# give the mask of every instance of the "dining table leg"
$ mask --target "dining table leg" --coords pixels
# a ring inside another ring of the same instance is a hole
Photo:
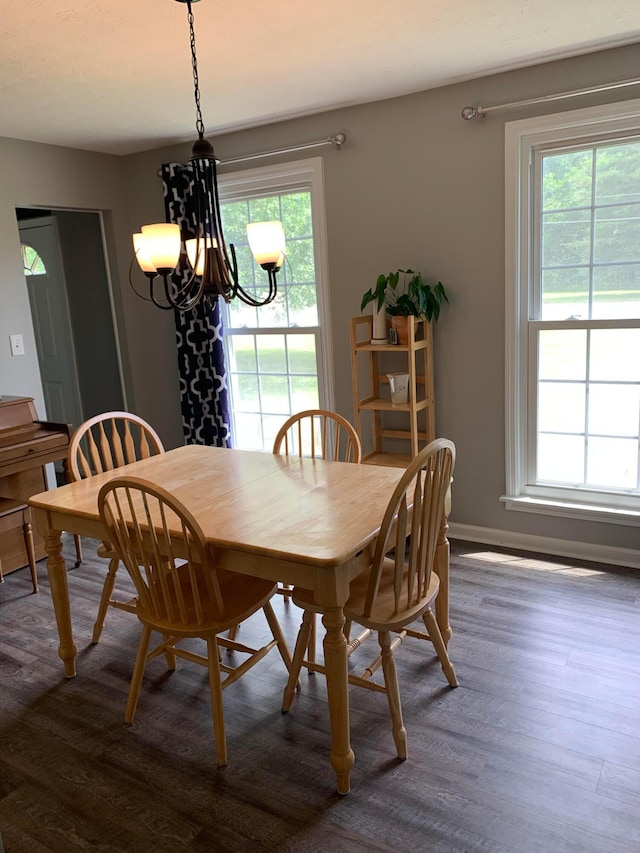
[[[350,743],[347,644],[343,631],[344,616],[342,607],[331,607],[324,609],[322,621],[326,631],[323,645],[332,741],[332,748],[330,761],[337,778],[337,789],[339,794],[346,795],[350,790],[350,775],[355,759]]]
[[[60,531],[47,530],[43,535],[45,548],[48,556],[47,569],[59,639],[59,646],[58,653],[64,664],[66,677],[70,678],[76,675],[75,660],[77,648],[73,641],[68,588],[66,562],[62,554],[62,540]]]

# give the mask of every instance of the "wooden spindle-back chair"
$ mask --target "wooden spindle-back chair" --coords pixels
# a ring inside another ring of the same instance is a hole
[[[378,634],[380,653],[363,671],[362,675],[349,674],[350,683],[386,694],[391,715],[393,735],[399,759],[407,756],[406,733],[403,722],[394,653],[407,636],[431,641],[450,686],[457,687],[457,678],[431,607],[439,589],[439,579],[433,569],[438,537],[455,460],[455,447],[450,440],[437,439],[426,447],[412,460],[396,488],[384,514],[371,567],[351,582],[349,598],[344,608],[344,618]],[[312,671],[326,672],[324,666],[304,658],[315,613],[320,612],[311,591],[294,587],[292,600],[304,610],[303,622],[297,639],[289,681],[284,691],[283,712],[288,711],[294,697],[300,671],[303,665]],[[359,647],[362,640],[358,637],[348,643],[348,654]],[[379,684],[371,677],[382,666],[383,683]],[[422,619],[427,633],[410,626],[418,619]]]
[[[68,467],[72,481],[80,480],[164,452],[164,448],[158,435],[148,423],[136,415],[121,411],[112,411],[95,416],[84,422],[74,433],[68,450]],[[99,556],[110,561],[102,592],[92,638],[94,644],[99,641],[109,606],[134,613],[135,608],[133,603],[112,598],[119,561],[118,557],[108,542],[102,542],[97,551]]]

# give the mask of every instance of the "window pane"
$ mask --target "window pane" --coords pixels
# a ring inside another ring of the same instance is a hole
[[[541,433],[538,440],[538,455],[537,478],[543,480],[579,484],[584,483],[584,438],[580,436],[558,435],[552,435]]]
[[[237,411],[234,412],[234,442],[237,447],[249,450],[264,450],[264,445],[262,423],[262,417],[258,414],[248,414]]]
[[[640,420],[640,387],[633,385],[603,385],[591,384],[589,395],[589,432],[611,436],[638,436]]]
[[[26,276],[42,275],[46,274],[46,269],[42,259],[34,248],[27,244],[22,244],[22,252],[24,272]]]
[[[626,205],[609,207],[596,210],[595,215],[594,250],[594,262],[599,263],[610,261],[640,261],[640,205]]]
[[[263,412],[271,414],[280,413],[288,414],[290,410],[288,381],[286,376],[279,376],[265,375],[261,374],[259,379],[260,383],[261,398],[262,408]]]
[[[313,335],[290,335],[288,338],[289,368],[292,373],[301,373],[315,375],[316,371],[316,362],[315,339]]]
[[[640,329],[595,329],[591,331],[590,358],[590,379],[603,381],[634,382],[640,381]]]
[[[286,374],[287,370],[286,355],[284,345],[285,339],[283,335],[266,335],[258,337],[258,371],[261,373],[275,373]]]
[[[638,444],[637,440],[592,437],[589,441],[589,448],[587,472],[587,481],[589,485],[628,489],[637,489],[637,480]]]
[[[586,345],[587,337],[586,330],[564,330],[542,330],[539,334],[539,364],[538,371],[540,379],[586,380]]]
[[[311,209],[311,201],[309,193],[298,192],[285,195],[281,198],[283,222],[287,238],[308,237],[312,234]]]
[[[549,155],[543,157],[543,183],[542,202],[544,210],[581,207],[591,205],[591,180],[593,164],[593,155],[591,150]]]
[[[549,383],[541,382],[539,386],[538,417],[538,429],[542,431],[571,432],[585,432],[585,407],[586,385],[582,383]]]
[[[593,296],[592,319],[635,319],[640,317],[640,264],[623,264],[610,266],[595,267],[593,273]]]
[[[542,271],[542,319],[546,320],[581,319],[589,319],[589,268],[581,268],[557,269],[546,269]]]
[[[595,195],[597,204],[622,203],[633,201],[640,201],[640,143],[635,142],[601,147],[596,152],[596,170]]]
[[[260,403],[258,389],[257,376],[250,374],[232,374],[231,377],[233,399],[238,411],[245,412],[260,412]]]
[[[238,335],[236,336],[228,336],[227,341],[229,360],[229,367],[231,371],[241,371],[256,372],[255,337],[252,335]]]
[[[307,409],[319,407],[319,397],[317,375],[310,376],[291,376],[291,398],[292,412],[302,411]]]
[[[589,262],[591,241],[591,220],[589,211],[583,210],[559,213],[545,213],[542,217],[542,266],[570,264],[583,264]]]

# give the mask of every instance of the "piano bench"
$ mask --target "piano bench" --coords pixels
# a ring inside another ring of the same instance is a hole
[[[20,501],[0,498],[0,537],[4,534],[22,528],[26,556],[31,573],[33,592],[38,592],[38,585],[34,545],[31,522],[31,514],[28,506]],[[2,563],[0,558],[0,582],[4,582]]]

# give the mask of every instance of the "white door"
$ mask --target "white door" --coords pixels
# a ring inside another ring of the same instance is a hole
[[[56,222],[51,216],[26,221],[19,225],[24,256],[26,246],[34,250],[40,260],[29,269],[25,261],[25,272],[44,396],[47,411],[40,416],[56,422],[71,423],[75,428],[83,421],[69,310]],[[26,254],[33,257],[32,252]]]

